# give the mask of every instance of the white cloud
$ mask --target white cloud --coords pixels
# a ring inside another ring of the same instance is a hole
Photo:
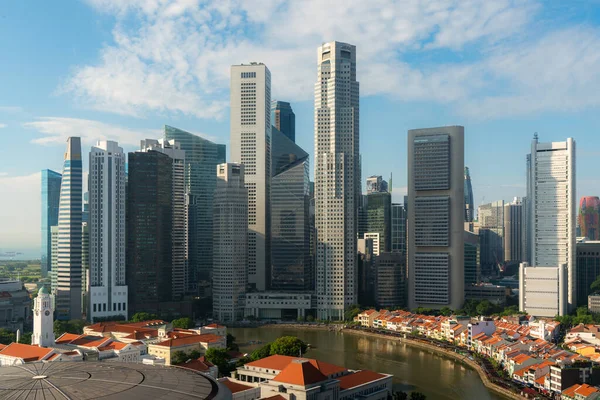
[[[543,35],[534,21],[542,5],[533,0],[500,0],[492,2],[440,0],[425,2],[414,0],[346,1],[335,6],[320,0],[209,1],[205,0],[87,0],[95,9],[115,16],[114,43],[103,48],[97,64],[77,66],[60,90],[73,94],[85,106],[104,111],[143,117],[151,112],[187,114],[203,118],[222,118],[228,103],[229,66],[243,62],[264,61],[272,71],[273,97],[294,100],[311,100],[316,74],[316,48],[321,42],[335,39],[357,44],[359,74],[362,95],[385,95],[404,101],[433,101],[450,105],[465,114],[486,117],[558,110],[563,111],[577,110],[597,105],[600,91],[599,31],[581,26]]]
[[[2,207],[0,207],[0,226],[8,228],[6,229],[0,229],[0,243],[4,248],[29,246],[33,247],[39,245],[40,241],[40,205],[41,197],[40,193],[41,177],[41,173],[39,172],[30,175],[20,176],[9,176],[5,174],[0,174],[0,193],[2,193]]]
[[[0,129],[4,128],[8,125],[2,123],[0,123]]]

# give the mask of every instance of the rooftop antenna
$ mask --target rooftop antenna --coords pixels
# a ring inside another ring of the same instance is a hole
[[[534,140],[536,140],[537,142],[538,138],[538,133],[536,132],[534,132],[534,138],[533,136]]]

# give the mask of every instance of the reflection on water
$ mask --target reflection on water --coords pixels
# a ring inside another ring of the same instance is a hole
[[[237,342],[242,344],[254,340],[258,340],[264,343],[272,341],[281,336],[291,335],[296,336],[316,347],[308,352],[307,357],[315,358],[352,369],[368,369],[394,375],[394,389],[407,391],[416,390],[426,393],[428,400],[442,399],[453,400],[461,399],[472,400],[500,399],[502,398],[492,393],[484,386],[476,372],[447,358],[441,357],[427,351],[411,347],[401,343],[385,339],[367,337],[341,333],[316,330],[297,330],[282,328],[234,328],[229,330],[236,338]],[[242,352],[249,352],[262,345],[248,345],[240,347]]]

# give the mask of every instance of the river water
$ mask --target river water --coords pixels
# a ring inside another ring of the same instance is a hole
[[[394,390],[419,391],[427,395],[427,400],[472,400],[503,399],[486,388],[475,371],[451,360],[428,351],[409,346],[399,342],[385,339],[319,330],[308,330],[273,327],[266,328],[229,328],[228,332],[235,336],[242,352],[250,352],[263,344],[248,345],[250,341],[270,342],[281,336],[296,336],[315,347],[307,352],[306,356],[352,369],[366,369],[394,375]]]

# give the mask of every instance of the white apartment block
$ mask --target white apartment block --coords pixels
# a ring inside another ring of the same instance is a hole
[[[188,249],[188,224],[185,179],[185,151],[181,149],[180,143],[173,140],[160,139],[158,140],[151,139],[141,140],[140,152],[156,151],[168,155],[172,160],[173,171],[172,174],[172,279],[172,293],[174,297],[179,296],[183,296],[188,285],[187,278],[188,277],[186,260]]]
[[[226,163],[217,165],[217,181],[213,217],[213,317],[222,322],[229,322],[244,319],[244,295],[248,281],[248,195],[244,180],[244,165],[235,163]]]
[[[529,215],[527,227],[528,231],[528,242],[531,247],[531,267],[557,267],[564,264],[567,266],[566,284],[568,295],[567,305],[570,311],[576,306],[576,179],[575,141],[570,137],[564,142],[539,143],[536,135],[532,142],[531,153],[528,159],[528,177],[527,198]]]
[[[373,242],[373,253],[376,257],[380,255],[380,236],[378,232],[366,232],[363,239],[366,241],[367,240],[371,239]]]
[[[520,264],[519,277],[519,309],[527,314],[540,317],[553,317],[557,315],[564,315],[568,314],[567,289],[566,285],[567,281],[566,276],[568,272],[566,264],[555,267],[537,267],[529,266],[526,262]]]
[[[270,189],[271,167],[271,77],[269,69],[263,63],[251,63],[244,65],[232,65],[231,70],[230,93],[230,158],[232,162],[244,164],[245,173],[245,184],[248,191],[248,283],[259,290],[265,290],[269,287],[271,258],[270,251]]]
[[[90,244],[89,319],[93,322],[95,318],[121,315],[127,317],[127,292],[125,268],[125,189],[126,185],[125,166],[125,155],[122,148],[115,141],[98,141],[96,145],[91,148],[89,159],[89,238]]]
[[[315,88],[315,109],[314,113],[315,133],[315,196],[317,243],[316,266],[316,286],[318,319],[327,320],[343,320],[344,309],[357,302],[356,264],[357,240],[357,228],[356,224],[358,201],[361,194],[359,148],[359,84],[356,79],[356,46],[338,42],[323,43],[318,49],[318,73]]]

